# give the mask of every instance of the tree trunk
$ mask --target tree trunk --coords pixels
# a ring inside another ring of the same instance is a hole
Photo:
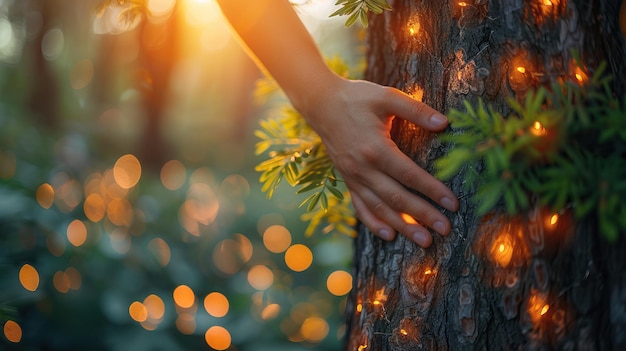
[[[458,213],[448,213],[454,229],[448,237],[434,236],[433,245],[427,249],[420,248],[402,236],[390,243],[377,239],[361,225],[355,244],[354,288],[348,306],[348,350],[626,350],[626,261],[620,253],[625,252],[626,240],[609,243],[601,237],[594,222],[575,223],[569,210],[561,211],[558,223],[549,222],[552,214],[538,207],[513,219],[494,213],[480,219],[462,185],[463,180],[459,175],[448,184],[462,201]],[[620,31],[618,15],[621,0],[510,0],[432,1],[390,0],[394,11],[370,17],[366,79],[399,88],[443,112],[462,108],[463,99],[475,104],[480,97],[506,116],[505,98],[510,95],[520,99],[533,87],[575,74],[573,51],[578,52],[585,67],[596,68],[602,60],[608,61],[616,94],[624,95],[626,71],[626,41]],[[447,150],[429,133],[418,129],[404,121],[396,121],[393,130],[393,137],[399,147],[425,169],[432,170],[432,161]],[[503,232],[512,252],[501,258]],[[523,64],[529,79],[519,79],[515,70]]]

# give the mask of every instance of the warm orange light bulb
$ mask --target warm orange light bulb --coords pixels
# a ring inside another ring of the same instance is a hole
[[[367,344],[362,344],[364,345],[361,345],[358,347],[358,351],[362,351],[366,349],[367,349],[368,345],[367,347]]]
[[[523,74],[524,73],[526,73],[526,71],[525,67],[521,66],[519,66],[515,69],[519,72]]]
[[[361,303],[359,303],[358,305],[357,303],[356,310],[358,313],[362,312],[363,307]]]
[[[497,264],[502,267],[507,267],[509,264],[513,256],[513,245],[511,237],[508,233],[502,233],[495,239],[491,247],[490,251],[492,260]]]
[[[547,304],[545,305],[544,305],[540,313],[541,316],[545,315],[548,311],[549,309],[549,305]]]
[[[544,5],[548,6],[552,6],[553,4],[551,0],[544,0],[543,3]]]
[[[405,329],[401,329],[400,332],[401,335],[406,336],[408,335],[408,333]]]
[[[465,7],[469,5],[465,2],[460,2],[457,4],[461,7]]]
[[[537,121],[536,120],[530,130],[532,134],[536,135],[537,136],[542,136],[546,134],[546,131],[544,127],[541,122]]]
[[[556,225],[559,219],[559,215],[560,214],[557,213],[553,214],[550,218],[550,225],[552,225],[552,226]]]

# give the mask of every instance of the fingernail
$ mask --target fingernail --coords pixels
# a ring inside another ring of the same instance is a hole
[[[382,239],[386,240],[390,240],[391,235],[389,231],[390,230],[385,229],[381,229],[378,234]]]
[[[425,232],[421,231],[417,231],[412,234],[412,240],[420,245],[424,247],[427,246],[428,240],[428,234]]]
[[[430,117],[429,122],[432,127],[437,128],[441,127],[447,123],[447,118],[443,116],[438,114],[435,114]]]
[[[454,211],[455,209],[455,205],[453,201],[449,198],[447,197],[443,197],[440,202],[441,205],[445,208],[451,211]]]
[[[443,222],[439,221],[437,221],[433,224],[432,228],[440,234],[445,235],[446,233],[446,226]]]

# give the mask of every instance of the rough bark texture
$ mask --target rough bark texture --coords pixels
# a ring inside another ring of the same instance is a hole
[[[348,350],[626,350],[626,261],[623,256],[626,239],[611,244],[602,239],[594,223],[574,223],[568,209],[563,210],[556,225],[549,222],[551,214],[539,207],[512,220],[496,214],[478,219],[461,183],[463,179],[456,177],[449,184],[462,201],[458,213],[448,213],[454,228],[449,237],[434,236],[433,246],[423,250],[402,237],[390,243],[380,241],[361,226],[355,249],[355,285],[348,308]],[[615,79],[615,93],[624,94],[626,71],[626,41],[620,32],[617,15],[621,0],[552,0],[550,7],[542,0],[474,0],[461,7],[458,1],[414,0],[394,0],[392,12],[370,17],[367,79],[399,88],[443,112],[460,107],[464,98],[475,104],[479,96],[506,114],[504,100],[508,95],[522,98],[531,87],[553,80],[573,76],[575,67],[570,49],[579,51],[583,64],[592,69],[605,59]],[[446,151],[431,135],[399,120],[394,127],[394,137],[400,148],[426,169],[432,169],[432,161]],[[526,80],[519,79],[515,71],[521,61],[526,69]],[[504,240],[511,253],[503,252],[498,240]]]

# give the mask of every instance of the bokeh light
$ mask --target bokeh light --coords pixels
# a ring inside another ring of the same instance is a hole
[[[327,322],[323,319],[318,317],[308,317],[303,323],[300,330],[303,338],[308,341],[313,342],[319,342],[323,340],[327,337],[329,330],[329,326]]]
[[[184,308],[188,308],[192,307],[195,301],[195,295],[193,291],[189,286],[185,285],[180,285],[174,289],[173,295],[174,301],[179,307]]]
[[[159,264],[163,267],[167,266],[170,261],[171,257],[171,250],[169,246],[166,241],[160,238],[154,238],[149,242],[148,247],[155,257]]]
[[[53,285],[57,291],[61,292],[62,293],[68,293],[71,287],[71,281],[69,276],[66,272],[62,271],[57,271],[53,276]]]
[[[179,314],[175,322],[177,330],[181,333],[185,335],[191,335],[195,332],[196,328],[196,322],[193,314],[184,312]]]
[[[265,290],[269,288],[273,283],[274,279],[274,275],[270,268],[264,265],[257,265],[252,267],[249,271],[247,276],[249,284],[256,290]]]
[[[330,274],[327,279],[327,288],[330,293],[336,296],[342,296],[347,294],[351,291],[353,279],[351,274],[347,272],[342,270],[338,270]]]
[[[266,306],[265,306],[261,312],[261,318],[264,320],[270,320],[276,318],[280,312],[281,309],[279,304],[274,303]]]
[[[307,269],[311,266],[313,259],[313,255],[311,251],[307,246],[300,244],[296,244],[289,247],[285,253],[285,262],[290,269],[296,272],[301,272]]]
[[[45,184],[40,185],[36,193],[36,198],[38,203],[42,208],[49,209],[53,205],[54,201],[54,190],[52,186],[47,183],[43,183]]]
[[[13,320],[9,320],[4,324],[3,329],[4,335],[8,341],[15,343],[19,343],[21,341],[23,332],[19,324]]]
[[[226,296],[218,292],[212,292],[205,297],[204,302],[204,307],[208,314],[214,317],[224,317],[228,313],[229,309],[229,302]]]
[[[104,218],[106,211],[106,207],[105,202],[103,198],[99,193],[93,193],[88,195],[83,205],[83,209],[86,216],[89,220],[95,223],[99,222]]]
[[[39,274],[37,270],[33,266],[29,264],[24,264],[21,268],[19,272],[19,280],[21,284],[26,290],[30,291],[34,291],[38,288],[40,280]]]
[[[163,185],[166,189],[174,191],[178,189],[183,186],[186,180],[186,169],[182,162],[175,160],[170,160],[163,165],[160,172],[160,178]]]
[[[113,173],[115,181],[121,188],[125,189],[129,189],[133,187],[138,183],[141,176],[141,165],[137,157],[131,154],[127,154],[122,156],[116,161],[114,166]]]
[[[132,319],[137,322],[143,322],[147,320],[148,316],[148,312],[146,308],[141,302],[137,301],[134,301],[129,307],[129,314]]]
[[[219,351],[228,349],[231,345],[231,336],[227,329],[223,327],[219,326],[213,326],[208,329],[205,334],[205,339],[207,344],[214,349]]]
[[[75,219],[68,225],[67,230],[67,237],[69,241],[73,246],[78,247],[82,246],[85,242],[87,238],[87,229],[85,225],[81,220]]]
[[[162,299],[158,296],[154,294],[151,294],[144,299],[143,304],[146,309],[147,313],[147,319],[158,320],[162,319],[165,313],[165,305]]]
[[[265,230],[263,234],[263,242],[267,250],[274,253],[281,253],[285,251],[291,245],[292,239],[291,234],[288,229],[281,225],[272,225]]]

